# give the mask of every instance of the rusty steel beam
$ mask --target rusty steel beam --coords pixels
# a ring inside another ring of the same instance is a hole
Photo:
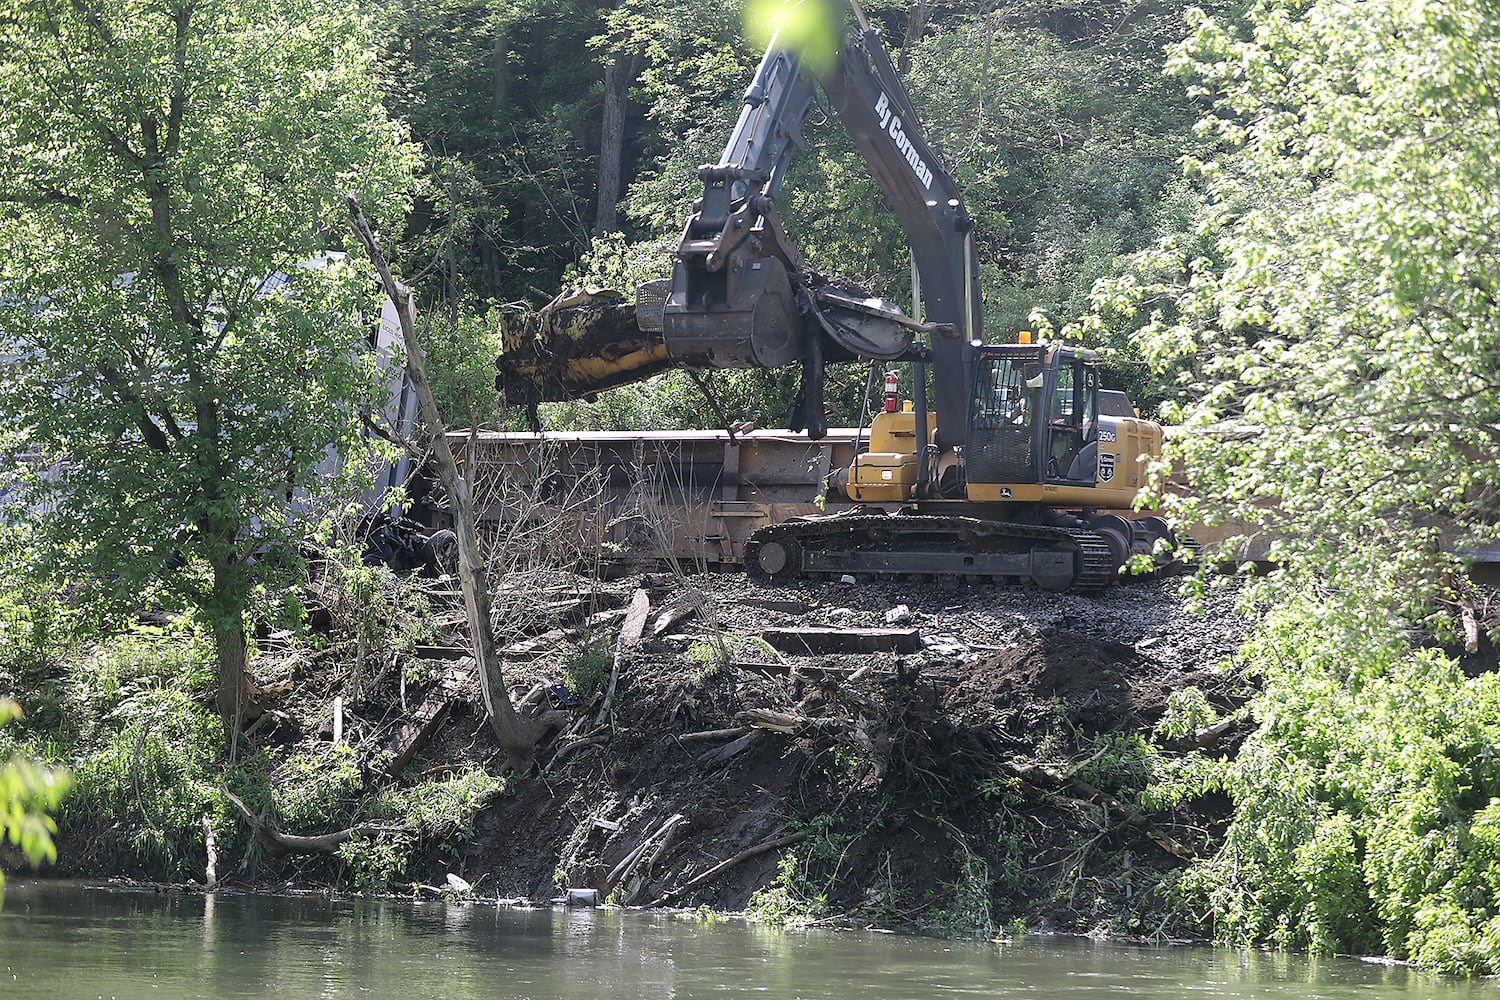
[[[487,498],[481,509],[482,527],[497,532],[521,519],[556,515],[565,507],[572,512],[567,522],[578,543],[596,548],[608,561],[632,566],[674,560],[710,567],[738,564],[745,541],[758,528],[796,516],[853,507],[849,501],[826,494],[829,471],[846,467],[854,457],[857,430],[837,427],[819,442],[788,432],[757,430],[730,436],[726,431],[492,432],[450,434],[456,452],[474,451],[476,495]],[[431,507],[420,512],[427,523],[443,527],[446,511]]]
[[[831,473],[849,466],[863,438],[855,428],[833,428],[819,442],[785,431],[758,430],[732,435],[722,430],[547,432],[451,433],[449,442],[459,454],[475,448],[477,497],[481,497],[482,526],[496,533],[520,520],[570,511],[565,528],[571,544],[597,552],[607,562],[634,568],[672,560],[709,568],[739,566],[744,543],[756,529],[794,517],[848,509],[856,505],[827,487]],[[1207,548],[1244,530],[1239,525],[1191,528],[1189,533]],[[1268,540],[1253,539],[1239,546],[1238,562],[1263,561]],[[445,510],[429,505],[413,513],[432,527],[447,527]],[[1132,519],[1150,511],[1106,511]],[[1187,489],[1180,474],[1173,477],[1174,489]]]

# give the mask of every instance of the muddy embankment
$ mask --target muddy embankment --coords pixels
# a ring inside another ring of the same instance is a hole
[[[505,759],[484,721],[471,663],[461,656],[462,609],[448,582],[425,585],[424,637],[401,654],[352,642],[352,662],[319,652],[281,661],[264,651],[255,668],[267,702],[239,749],[247,760],[334,762],[348,770],[345,811],[321,827],[282,821],[282,833],[335,836],[310,856],[220,839],[219,876],[228,886],[359,888],[337,836],[365,837],[375,850],[399,835],[409,855],[389,889],[421,893],[470,884],[479,898],[548,901],[570,888],[593,889],[600,902],[751,911],[768,919],[846,921],[955,934],[991,934],[1007,925],[1166,939],[1194,936],[1161,890],[1190,857],[1212,850],[1228,806],[1210,795],[1172,807],[1142,808],[1140,795],[1164,762],[1189,753],[1232,754],[1249,727],[1215,720],[1243,704],[1249,692],[1223,664],[1237,649],[1240,624],[1223,595],[1192,611],[1174,578],[1136,582],[1088,597],[925,583],[762,588],[738,574],[636,576],[607,583],[560,573],[507,576],[497,590],[497,607],[507,608],[507,679],[525,705],[565,710],[566,728],[539,745],[534,771],[503,777]],[[477,807],[439,833],[390,833],[402,820],[367,804],[404,787],[412,798],[451,772],[492,777]],[[64,830],[62,874],[173,877],[126,859],[127,823],[120,830]],[[269,766],[263,802],[274,803],[283,779]],[[322,781],[327,764],[299,766],[300,781]],[[1175,699],[1180,722],[1170,735],[1158,727]],[[311,592],[312,619],[329,618]],[[276,822],[275,805],[256,810]]]
[[[1157,891],[1164,877],[1211,844],[1224,804],[1208,800],[1156,813],[1140,809],[1136,798],[1150,777],[1149,742],[1174,693],[1195,687],[1222,714],[1242,704],[1247,693],[1222,665],[1237,647],[1237,622],[1223,597],[1196,614],[1178,594],[1178,580],[1139,582],[1089,598],[926,584],[760,588],[738,575],[634,578],[594,596],[608,604],[650,603],[641,639],[612,648],[613,700],[583,699],[566,734],[542,748],[539,773],[515,781],[477,816],[471,840],[427,855],[425,881],[442,885],[448,872],[515,898],[549,899],[563,886],[595,888],[600,900],[761,912],[794,919],[841,919],[960,932],[982,932],[1017,918],[1030,927],[1166,936],[1186,933]],[[491,752],[470,688],[421,755],[424,762]],[[1203,742],[1230,753],[1244,729],[1226,726],[1163,745],[1184,752]],[[518,680],[542,679],[550,667],[545,656],[513,669]]]

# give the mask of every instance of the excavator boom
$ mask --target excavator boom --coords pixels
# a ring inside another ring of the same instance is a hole
[[[861,27],[847,36],[832,67],[817,80],[803,66],[797,51],[772,40],[743,99],[741,113],[718,162],[698,168],[703,190],[675,248],[672,277],[639,289],[635,330],[621,321],[626,309],[573,296],[561,298],[537,314],[507,318],[498,384],[511,401],[528,403],[586,396],[674,367],[693,369],[803,367],[803,394],[789,424],[818,438],[825,429],[821,385],[826,362],[855,359],[931,363],[938,384],[960,387],[968,382],[967,341],[984,329],[971,247],[971,224],[957,186],[922,133],[916,112],[879,38],[855,6]],[[775,203],[793,153],[805,146],[801,130],[821,84],[834,117],[841,121],[864,156],[908,236],[926,310],[926,322],[909,318],[895,305],[807,266],[782,226]],[[943,392],[936,398],[940,447],[962,445],[966,406],[960,393]]]

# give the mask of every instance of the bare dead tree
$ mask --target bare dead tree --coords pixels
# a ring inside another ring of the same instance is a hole
[[[524,463],[488,461],[481,452],[466,456],[466,467],[473,469],[479,510],[487,512],[484,522],[488,573],[507,582],[495,591],[492,613],[498,630],[507,634],[532,632],[553,616],[538,596],[558,585],[558,577],[575,570],[597,570],[600,557],[598,540],[605,488],[601,471],[590,465],[573,467],[557,443],[543,440],[531,448]],[[582,586],[565,581],[560,585],[576,594],[598,588],[597,574]]]
[[[410,289],[394,278],[388,261],[375,238],[356,196],[348,195],[349,224],[369,255],[387,295],[395,304],[402,331],[407,376],[417,394],[424,449],[428,449],[451,507],[459,554],[458,567],[483,702],[493,732],[517,770],[529,768],[536,741],[549,729],[553,719],[523,718],[515,709],[506,687],[494,631],[486,570],[480,547],[472,484],[460,469],[449,445],[422,359]]]

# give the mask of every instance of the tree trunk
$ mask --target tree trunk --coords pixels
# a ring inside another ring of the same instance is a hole
[[[907,28],[897,62],[898,73],[904,78],[909,72],[911,64],[911,52],[923,35],[931,4],[926,0],[916,0],[909,6]]]
[[[635,56],[621,54],[616,56],[605,66],[603,111],[600,146],[597,207],[595,229],[595,236],[617,231],[617,209],[620,193],[625,131],[624,123],[627,94],[635,73],[637,60]]]
[[[215,612],[213,623],[218,688],[216,705],[221,715],[236,729],[245,707],[246,687],[247,644],[241,614],[236,611],[231,613]]]
[[[239,740],[248,704],[250,691],[247,673],[247,643],[244,624],[245,591],[242,568],[235,565],[229,557],[221,555],[214,560],[211,593],[207,606],[214,637],[217,685],[216,706],[225,721],[230,743],[230,761],[237,759]]]
[[[986,104],[992,61],[993,44],[999,21],[1000,14],[997,12],[985,18],[985,39],[983,60],[980,81],[977,96],[977,112],[982,117],[986,108]]]
[[[396,306],[402,329],[407,374],[417,394],[422,423],[439,477],[450,502],[459,555],[459,571],[482,696],[492,731],[519,771],[530,764],[535,741],[546,731],[546,724],[522,718],[514,708],[505,685],[494,635],[490,597],[475,525],[477,521],[470,483],[461,473],[446,436],[422,359],[410,289],[395,280],[354,195],[347,198],[351,225],[372,259],[385,291]]]
[[[448,198],[448,218],[444,241],[444,257],[446,272],[444,285],[447,298],[446,306],[450,315],[456,314],[460,297],[459,280],[455,242],[455,222],[459,211],[457,177],[450,175]]]
[[[509,26],[501,24],[496,30],[493,58],[493,77],[492,114],[498,119],[505,105],[509,80],[508,58],[509,44]]]

